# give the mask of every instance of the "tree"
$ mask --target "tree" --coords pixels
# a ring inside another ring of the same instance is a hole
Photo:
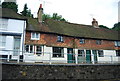
[[[103,25],[99,25],[100,28],[104,28],[109,29],[108,27]]]
[[[47,19],[51,19],[51,16],[47,14],[43,14],[42,16],[42,20],[45,21]]]
[[[115,23],[113,28],[111,29],[118,30],[120,31],[120,22],[116,23]]]
[[[31,17],[33,17],[33,14],[31,14],[31,10],[29,8],[28,10],[27,4],[25,4],[22,12],[20,13],[24,16]]]
[[[67,21],[63,18],[61,17],[63,16],[56,14],[58,13],[53,13],[53,15],[51,16],[47,14],[43,14],[42,19],[43,17],[43,21],[47,19],[52,19],[58,21]]]
[[[18,10],[18,5],[14,2],[3,2],[2,4],[2,8],[8,8],[14,10],[17,14]]]
[[[52,18],[53,19],[59,21],[67,21],[63,18],[61,17],[63,16],[56,14],[58,13],[53,13]]]

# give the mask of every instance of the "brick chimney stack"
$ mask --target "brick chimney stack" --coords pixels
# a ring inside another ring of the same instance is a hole
[[[98,28],[99,28],[98,23],[99,22],[95,20],[97,19],[93,18],[92,25],[93,27]]]
[[[37,14],[39,24],[40,23],[42,23],[42,18],[43,10],[42,5],[41,3]]]

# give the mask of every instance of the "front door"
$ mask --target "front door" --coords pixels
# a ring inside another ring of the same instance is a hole
[[[20,37],[15,37],[14,40],[14,48],[13,53],[13,57],[15,60],[20,53],[20,44],[21,40]]]
[[[94,55],[94,62],[97,63],[97,50],[92,50],[92,52]]]
[[[91,50],[86,50],[86,61],[87,63],[91,63]]]
[[[68,48],[67,51],[67,59],[68,63],[74,63],[75,59],[74,61],[73,49],[72,48]]]

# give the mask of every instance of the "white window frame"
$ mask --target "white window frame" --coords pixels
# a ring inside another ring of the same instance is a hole
[[[31,40],[40,40],[40,33],[32,32],[31,33]],[[33,33],[35,36],[36,37],[33,37]],[[37,36],[38,33],[38,38]]]
[[[80,39],[79,43],[80,41],[80,44],[84,44],[85,43],[85,39]]]
[[[57,42],[63,42],[64,41],[63,36],[58,35],[57,38]]]
[[[53,51],[52,49],[53,53],[52,57],[55,58],[64,58],[64,48],[62,47],[53,47]],[[58,50],[60,51],[57,51]]]
[[[39,45],[25,45],[25,51],[26,53],[32,53],[32,54],[35,54],[39,56],[42,54],[42,46]],[[37,46],[39,46],[41,50],[40,51],[37,51]],[[26,46],[28,46],[28,51],[26,51]],[[30,50],[32,48],[32,50]],[[38,54],[37,52],[39,52]],[[32,47],[30,48],[30,47]]]

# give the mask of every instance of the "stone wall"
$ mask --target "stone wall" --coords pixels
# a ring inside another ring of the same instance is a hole
[[[22,64],[2,64],[2,79],[81,79],[88,80],[86,79],[96,80],[100,79],[107,80],[111,80],[120,81],[120,65],[49,65],[33,64],[26,64],[28,65]]]

